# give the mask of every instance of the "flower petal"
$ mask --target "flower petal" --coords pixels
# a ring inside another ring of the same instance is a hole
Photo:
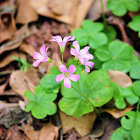
[[[33,57],[35,59],[43,60],[44,58],[40,53],[36,52],[34,52]]]
[[[46,62],[48,59],[47,55],[41,62]]]
[[[36,60],[33,64],[34,67],[37,67],[41,61],[42,60]]]
[[[64,74],[60,74],[56,76],[56,82],[60,82],[61,81],[65,78]]]
[[[85,63],[87,64],[86,65],[92,68],[94,66],[94,62],[90,61],[89,61]]]
[[[62,40],[61,36],[57,35],[58,36],[53,36],[51,37],[57,41],[62,42]]]
[[[73,36],[67,41],[73,41],[75,38],[75,36]]]
[[[91,48],[88,46],[87,46],[85,47],[82,49],[81,49],[79,53],[80,55],[87,54],[89,49]]]
[[[80,75],[76,74],[72,74],[72,76],[71,74],[69,78],[73,81],[78,81],[80,79]]]
[[[78,53],[80,49],[79,43],[78,45],[78,41],[74,41],[73,44],[73,45],[75,48]]]
[[[70,78],[65,78],[64,81],[64,86],[67,88],[71,88],[71,83],[69,79]]]
[[[40,53],[44,56],[46,56],[47,55],[45,49],[45,45],[44,43],[40,49]]]
[[[47,52],[47,51],[49,48],[48,46],[46,49],[46,54]]]
[[[77,56],[77,51],[73,48],[72,47],[70,51],[71,55]]]
[[[88,74],[90,72],[90,68],[89,67],[85,65],[85,69]]]
[[[94,58],[92,54],[86,54],[82,55],[82,58],[87,58],[85,59],[92,60]]]
[[[79,58],[79,61],[82,62],[80,63],[84,65],[85,61],[83,58]]]
[[[61,65],[58,67],[61,72],[63,73],[67,72],[67,69],[65,65]]]
[[[63,38],[63,42],[73,41],[75,38],[74,36],[67,36]]]
[[[71,75],[72,74],[75,72],[76,68],[72,63],[69,67],[68,71]]]

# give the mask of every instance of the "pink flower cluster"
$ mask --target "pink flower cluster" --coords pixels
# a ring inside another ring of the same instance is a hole
[[[94,64],[92,61],[88,61],[91,60],[94,58],[89,52],[90,47],[89,46],[85,46],[84,48],[80,50],[80,45],[79,47],[78,41],[74,41],[73,44],[74,48],[70,48],[72,49],[70,51],[71,55],[75,56],[76,59],[80,61],[81,64],[85,66],[85,69],[89,74],[90,70],[89,66],[90,67],[92,68]],[[60,82],[60,81],[64,80],[64,86],[68,88],[71,88],[71,84],[70,80],[74,81],[78,81],[80,78],[80,76],[76,74],[72,74],[76,71],[76,68],[72,63],[67,71],[67,69],[65,65],[61,65],[57,68],[63,73],[56,76],[56,82]],[[36,52],[34,52],[33,57],[34,59],[38,59],[33,63],[34,68],[38,66],[40,62],[50,61],[50,59],[47,55],[47,51],[49,48],[48,46],[45,50],[45,46],[44,43],[40,49],[40,53]],[[49,41],[55,41],[59,44],[62,55],[64,52],[65,46],[68,41],[72,41],[76,38],[73,36],[72,37],[70,36],[64,37],[63,41],[62,39],[58,34],[57,36],[53,36],[51,40]]]

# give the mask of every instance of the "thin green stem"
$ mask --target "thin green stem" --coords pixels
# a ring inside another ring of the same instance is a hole
[[[106,20],[104,9],[103,2],[104,1],[100,0],[101,5],[102,15],[104,25],[105,27],[107,23]]]
[[[75,90],[88,101],[94,108],[100,119],[101,119],[100,113],[99,112],[97,108],[95,107],[94,106],[92,103],[87,97],[74,87],[73,86],[71,87]]]
[[[64,64],[63,57],[63,53],[62,56],[62,64]]]
[[[58,68],[56,64],[55,63],[51,61],[51,63],[52,63]]]
[[[134,123],[132,128],[131,131],[133,130],[136,124],[137,116],[138,118],[139,110],[140,100],[139,98],[136,111]]]

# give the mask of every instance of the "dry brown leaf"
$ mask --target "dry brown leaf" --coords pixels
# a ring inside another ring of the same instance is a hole
[[[57,127],[51,124],[52,123],[46,123],[48,124],[44,124],[41,130],[37,132],[36,130],[36,132],[38,136],[39,140],[55,140],[53,139],[57,140],[58,136],[58,132],[60,128],[61,127]]]
[[[20,106],[16,103],[8,103],[4,101],[0,101],[0,113],[1,111],[2,110],[6,108],[8,108],[14,106]]]
[[[93,21],[98,20],[96,19],[100,18],[102,13],[100,0],[95,0],[88,13],[88,19],[92,20]],[[103,0],[103,4],[105,13],[109,12],[109,9],[107,9],[106,4],[108,0]]]
[[[84,136],[89,133],[90,133],[91,130],[93,126],[93,124],[97,116],[96,112],[89,113],[84,115],[80,117],[75,118],[71,116],[68,116],[62,112],[60,112],[60,116],[63,128],[62,126],[62,128],[63,134],[67,133],[70,130],[74,128],[78,134],[82,135],[80,136]]]
[[[87,136],[86,136],[78,139],[79,140],[100,140],[98,139],[91,138]]]
[[[22,26],[18,31],[17,29],[17,31],[13,37],[6,43],[1,46],[0,47],[0,55],[5,52],[8,51],[15,49],[19,47],[23,40],[24,39],[30,35],[31,33],[29,30],[27,25]]]
[[[16,23],[25,24],[27,24],[31,22],[39,20],[38,19],[38,15],[34,10],[30,4],[30,1],[28,0],[16,0],[17,8],[17,10]]]
[[[112,82],[114,82],[124,88],[129,87],[127,86],[132,86],[133,84],[131,78],[126,74],[120,71],[113,70],[109,70],[108,74]]]
[[[27,137],[31,140],[39,140],[38,136],[37,135],[34,130],[33,126],[31,125],[32,121],[32,120],[30,117],[29,123],[28,123],[24,126],[23,130]]]
[[[8,85],[9,79],[8,77],[8,80],[2,85],[0,85],[0,95],[3,95],[4,92],[7,85]]]
[[[8,13],[4,13],[0,15],[0,43],[6,40],[8,40],[15,34],[16,30],[16,28],[14,18],[12,14]]]
[[[127,108],[120,110],[122,109],[116,109],[118,108],[112,109],[103,109],[99,112],[103,113],[101,112],[106,112],[110,114],[115,118],[117,118],[117,119],[122,117],[126,115],[124,114],[128,111],[130,111],[135,107],[125,107]]]
[[[33,53],[36,51],[32,45],[26,43],[22,43],[19,48],[19,50],[20,50],[28,54],[32,57],[33,57]]]
[[[20,53],[17,51],[12,51],[9,53],[5,56],[4,56],[3,60],[1,57],[0,64],[0,68],[3,68],[4,67],[13,61],[14,61],[16,60],[12,57],[13,55],[19,58],[26,59],[26,58],[25,54],[21,53]]]
[[[95,0],[88,0],[88,3],[87,0],[80,0],[76,9],[76,11],[74,21],[74,28],[76,28],[80,27],[82,22],[85,18],[89,10],[89,9],[94,1]]]
[[[30,0],[32,6],[39,15],[40,13],[40,15],[52,18],[65,23],[70,24],[72,25],[74,21],[75,10],[79,0],[70,0],[65,2],[65,5],[63,5],[63,7],[61,7],[62,3],[58,6],[60,7],[58,8],[55,6],[54,8],[57,8],[57,11],[62,8],[63,9],[68,6],[69,8],[69,4],[71,8],[70,11],[69,9],[67,13],[63,13],[63,15],[57,15],[53,13],[54,11],[54,10],[53,8],[53,12],[50,10],[48,6],[48,4],[49,0]],[[55,4],[56,3],[52,4],[55,5]],[[61,12],[57,13],[60,14],[60,13]],[[57,2],[56,0],[55,2]],[[56,14],[56,11],[55,12]]]
[[[25,74],[24,71],[19,70],[15,71],[10,75],[10,79],[9,83],[11,87],[13,90],[14,91],[20,95],[25,101],[29,101],[28,100],[24,95],[25,91],[29,90],[34,93],[34,87],[38,85],[39,83],[39,78],[35,72],[36,71],[32,72],[30,67]]]

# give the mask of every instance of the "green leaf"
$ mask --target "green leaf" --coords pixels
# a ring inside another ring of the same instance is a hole
[[[131,130],[133,127],[135,120],[134,122],[135,118],[136,112],[132,111],[129,111],[125,113],[125,116],[127,116],[127,119],[126,117],[122,117],[121,122],[122,127],[127,130]],[[140,113],[138,113],[137,120],[136,119],[136,124],[140,124]]]
[[[133,89],[136,95],[140,96],[140,80],[136,81],[133,83]]]
[[[103,31],[107,36],[108,38],[108,42],[109,42],[113,41],[116,37],[117,35],[116,31],[112,26],[109,25],[105,26],[105,27]]]
[[[138,62],[132,63],[131,66],[130,73],[130,77],[133,79],[140,79],[140,61]]]
[[[46,117],[48,115],[53,115],[56,111],[56,105],[52,102],[56,99],[57,95],[52,93],[51,95],[50,93],[48,94],[46,93],[42,86],[38,85],[40,86],[35,87],[34,91],[35,93],[35,97],[30,91],[26,91],[24,95],[29,99],[29,104],[26,106],[25,111],[31,111],[33,116],[38,119],[42,119]]]
[[[96,48],[103,45],[107,43],[108,39],[106,35],[107,34],[100,32],[102,31],[104,27],[103,24],[97,22],[93,22],[87,19],[82,22],[82,27],[80,28],[78,28],[73,31],[72,35],[74,35],[76,39],[79,43],[80,46],[91,45],[89,46],[93,49],[97,49]]]
[[[125,91],[121,94],[124,96],[128,103],[132,104],[132,105],[136,103],[137,103],[139,98],[138,97],[135,93],[133,89],[133,87],[127,87],[123,90]]]
[[[52,91],[56,89],[59,89],[61,86],[61,82],[56,82],[56,78],[55,80],[56,76],[56,71],[54,76],[54,74],[48,74],[44,76],[41,80],[41,85],[45,90],[46,91]]]
[[[62,83],[61,93],[63,96],[63,98],[59,101],[59,105],[60,109],[68,115],[73,115],[74,117],[78,117],[90,112],[94,111],[94,107],[99,107],[107,103],[113,96],[113,90],[110,86],[110,79],[106,72],[100,71],[94,71],[89,74],[85,73],[81,73],[80,76],[80,80],[77,82],[72,82],[72,84],[74,88],[70,88],[70,89],[64,87]],[[84,96],[84,97],[78,92],[79,90]]]
[[[138,15],[137,15],[133,17],[131,22],[129,22],[129,27],[133,30],[137,32],[138,32],[138,36],[140,37],[140,16]]]
[[[139,140],[140,138],[140,130],[139,132],[140,128],[140,124],[138,123],[137,122],[131,132],[131,137],[132,135],[133,140]]]
[[[126,106],[126,104],[123,96],[122,95],[122,94],[124,90],[123,88],[116,84],[117,83],[112,82],[111,85],[114,90],[114,96],[115,106],[120,109],[124,109]]]
[[[133,53],[130,59],[131,64],[135,63],[136,62],[140,62],[138,57],[134,54]]]
[[[108,0],[107,4],[107,8],[111,10],[112,10],[113,14],[117,15],[118,16],[122,16],[126,14],[127,10],[134,12],[138,11],[139,9],[139,4],[137,0]]]
[[[126,73],[129,71],[130,71],[131,66],[130,59],[133,53],[133,48],[131,47],[127,44],[120,41],[112,41],[112,42],[108,44],[110,45],[108,47],[102,48],[102,47],[98,49],[95,51],[95,55],[97,56],[99,60],[104,61],[105,61],[102,66],[102,69],[107,72],[110,70],[118,70],[123,72]]]
[[[113,133],[110,139],[111,140],[133,140],[130,134],[130,131],[128,131],[124,129],[121,127],[117,129],[113,132]]]

